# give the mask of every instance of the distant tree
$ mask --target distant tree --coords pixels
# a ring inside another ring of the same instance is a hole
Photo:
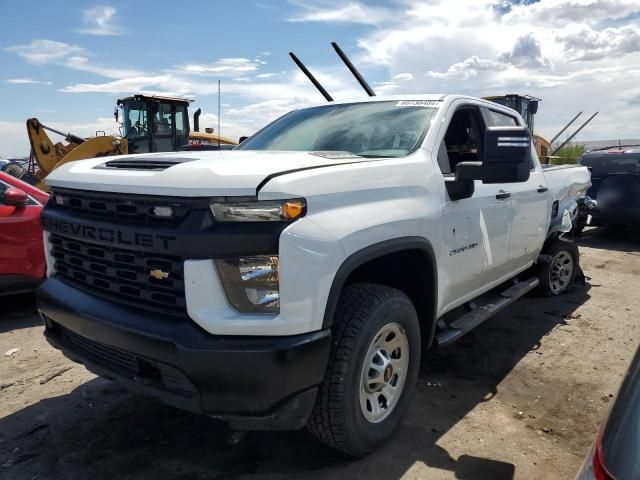
[[[585,153],[586,149],[585,145],[579,144],[569,143],[560,149],[554,156],[555,158],[550,158],[550,163],[555,165],[570,164],[575,164],[580,156]]]

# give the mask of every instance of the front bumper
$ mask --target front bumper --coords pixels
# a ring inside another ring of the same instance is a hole
[[[45,334],[49,342],[73,360],[82,363],[94,373],[120,383],[131,391],[153,395],[166,403],[189,411],[211,415],[227,421],[236,429],[258,429],[289,430],[303,427],[313,407],[318,386],[323,379],[329,353],[331,337],[329,329],[300,335],[277,337],[218,336],[207,333],[188,318],[177,318],[134,309],[89,295],[51,277],[38,289],[38,308],[45,320]]]

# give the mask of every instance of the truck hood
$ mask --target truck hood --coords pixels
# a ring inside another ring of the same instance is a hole
[[[57,187],[110,192],[133,193],[190,197],[207,196],[256,196],[258,188],[272,176],[313,168],[367,161],[370,160],[344,152],[315,152],[241,151],[210,151],[143,154],[95,158],[76,161],[58,167],[46,179],[46,184],[51,187]]]

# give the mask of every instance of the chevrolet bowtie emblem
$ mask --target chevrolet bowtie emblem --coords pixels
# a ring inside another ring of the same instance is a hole
[[[154,269],[156,270],[152,270],[149,272],[149,276],[153,277],[154,279],[161,280],[167,279],[169,277],[169,273],[161,270],[159,269]]]

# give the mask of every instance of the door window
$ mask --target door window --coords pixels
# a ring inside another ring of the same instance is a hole
[[[158,103],[154,118],[153,152],[174,151],[174,145],[172,132],[175,127],[173,123],[173,105],[169,103]]]
[[[171,126],[172,114],[171,109],[172,105],[165,103],[160,103],[154,119],[154,126],[155,134],[161,136],[171,136],[171,132],[172,124]]]
[[[481,157],[482,140],[484,132],[484,126],[479,117],[479,114],[476,108],[471,107],[459,109],[455,112],[448,127],[438,153],[438,162],[443,174],[450,174],[454,172],[458,163],[465,161],[480,161]]]
[[[187,134],[188,130],[186,107],[182,106],[176,106],[175,115],[176,141],[177,147],[187,144],[188,142]]]

